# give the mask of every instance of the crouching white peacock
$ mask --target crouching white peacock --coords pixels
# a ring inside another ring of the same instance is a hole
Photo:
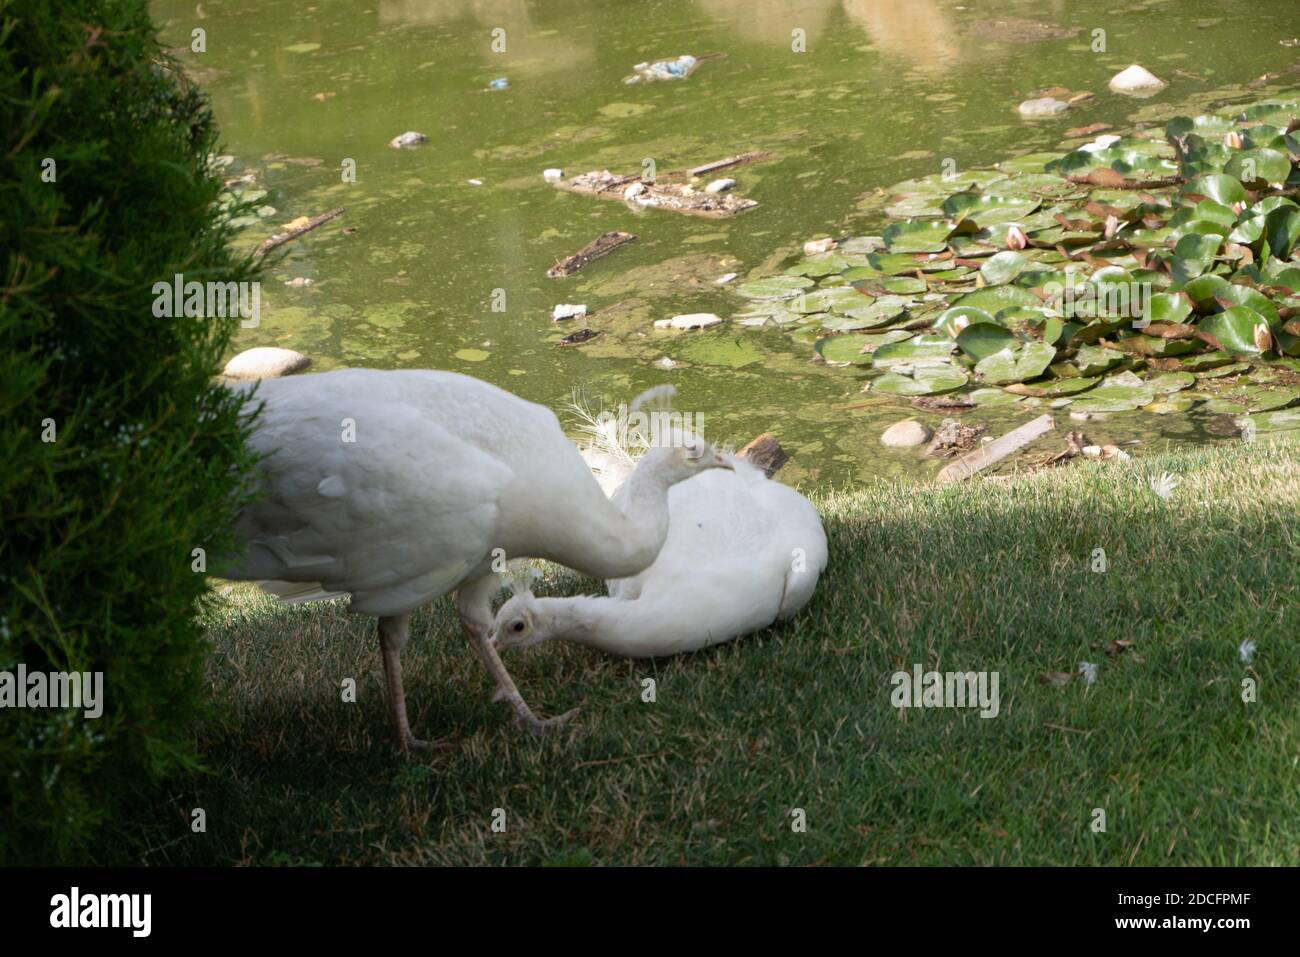
[[[535,731],[567,720],[574,712],[543,721],[527,706],[490,641],[491,599],[500,585],[493,566],[506,557],[541,557],[601,579],[634,575],[651,565],[668,535],[668,488],[709,469],[732,467],[705,443],[651,451],[637,465],[624,487],[625,512],[609,501],[550,410],[471,377],[441,371],[359,369],[260,381],[256,397],[265,403],[250,444],[264,456],[260,473],[265,495],[240,516],[236,529],[243,551],[225,575],[257,582],[290,602],[350,595],[349,611],[376,616],[391,716],[402,750],[427,750],[430,746],[412,735],[406,713],[400,654],[408,639],[410,611],[455,589],[462,625],[520,723]]]
[[[827,561],[827,541],[818,511],[805,497],[786,485],[770,480],[761,469],[738,457],[726,456],[734,470],[713,472],[669,490],[669,536],[652,565],[638,575],[607,580],[608,596],[539,598],[516,579],[513,595],[499,610],[493,622],[493,641],[499,650],[529,646],[551,639],[563,639],[636,659],[692,651],[748,634],[795,615],[810,599]],[[637,513],[632,478],[652,451],[636,461],[613,429],[596,428],[596,444],[589,452],[607,485],[624,477],[611,499],[631,516]]]

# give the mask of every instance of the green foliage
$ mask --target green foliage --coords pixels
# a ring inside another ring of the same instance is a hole
[[[163,56],[144,0],[0,0],[0,421],[0,512],[0,670],[103,671],[104,716],[85,721],[80,710],[6,709],[0,712],[0,863],[84,861],[99,828],[168,773],[196,764],[192,728],[202,700],[203,636],[192,615],[205,593],[204,576],[192,570],[192,549],[222,554],[248,470],[241,399],[217,385],[213,377],[238,318],[154,317],[152,285],[182,272],[186,280],[252,281],[256,267],[228,252],[229,226],[215,213],[221,182],[208,162],[216,137],[208,105]]]

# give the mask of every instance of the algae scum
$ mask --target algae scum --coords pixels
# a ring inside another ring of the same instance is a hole
[[[240,238],[251,248],[291,222],[345,206],[345,214],[287,245],[263,288],[261,326],[241,331],[235,348],[280,344],[310,354],[316,366],[435,367],[470,373],[559,410],[578,388],[611,406],[664,380],[678,386],[680,411],[703,414],[708,438],[738,445],[771,430],[794,455],[782,477],[825,484],[885,475],[931,476],[943,463],[879,445],[880,431],[901,418],[987,426],[993,436],[1046,411],[1095,442],[1235,441],[1247,416],[1258,430],[1287,427],[1295,379],[1293,254],[1280,251],[1293,227],[1295,138],[1284,105],[1297,84],[1294,3],[1254,3],[1249,17],[1231,17],[1204,0],[1042,5],[1034,2],[867,4],[843,2],[458,3],[453,0],[382,0],[372,5],[238,0],[194,6],[161,0],[154,7],[179,60],[211,93],[225,139],[231,195],[251,202]],[[556,189],[541,176],[545,168],[639,176],[654,168],[665,184],[735,178],[734,194],[759,204],[731,217],[706,218]],[[614,229],[638,238],[565,278],[546,278],[554,265]],[[1169,83],[1149,101],[1109,93],[1107,79],[1137,61]],[[685,77],[625,84],[637,66],[690,53],[697,60]],[[1149,290],[1151,314],[1114,320],[1115,290]],[[666,175],[753,150],[770,157],[680,181]],[[1091,92],[1047,119],[1024,120],[1016,106],[1038,96],[1070,99]],[[693,332],[654,327],[680,313],[717,313],[723,325]],[[801,257],[803,242],[820,236],[839,240],[831,252]],[[409,129],[428,138],[413,149],[390,149],[388,142]],[[559,303],[586,304],[586,317],[552,322]],[[1096,134],[1065,135],[1101,123],[1122,140],[1096,145]],[[206,30],[206,52],[185,50],[196,26]]]

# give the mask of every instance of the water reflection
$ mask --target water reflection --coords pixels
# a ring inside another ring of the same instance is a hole
[[[836,9],[841,9],[848,20],[864,32],[875,48],[885,56],[908,60],[924,71],[936,70],[955,63],[958,58],[959,46],[951,15],[934,0],[763,0],[698,0],[700,7],[711,17],[746,40],[789,47],[794,28],[805,30],[811,48],[829,26],[834,26]]]
[[[478,24],[482,35],[482,52],[493,57],[490,61],[517,73],[536,74],[559,71],[590,62],[593,56],[593,48],[574,39],[579,30],[558,31],[538,27],[529,12],[530,4],[522,0],[379,0],[378,17],[381,24],[433,25],[450,24],[469,18]],[[504,51],[493,50],[493,31],[499,28],[504,30]]]

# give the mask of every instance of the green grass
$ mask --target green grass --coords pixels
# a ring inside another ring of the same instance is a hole
[[[405,662],[415,733],[456,739],[455,751],[408,764],[391,751],[373,621],[347,615],[340,603],[281,608],[241,586],[211,612],[213,716],[198,732],[211,772],[160,806],[145,807],[116,854],[147,863],[479,864],[484,863],[731,864],[1300,864],[1300,613],[1300,449],[1261,443],[1156,455],[1127,464],[1076,462],[1049,474],[938,489],[884,484],[819,498],[831,543],[830,566],[811,605],[794,622],[705,652],[658,662],[629,662],[555,642],[506,659],[528,700],[548,713],[584,705],[572,728],[540,740],[515,731],[459,632],[446,600],[416,616]],[[927,669],[1000,672],[1001,712],[994,720],[957,710],[894,710],[888,676],[917,662]],[[1044,684],[1041,674],[1075,671],[1082,660],[1100,664],[1097,683]],[[1182,478],[1170,501],[1155,496],[1147,482],[1166,470]],[[590,584],[554,570],[544,587],[575,592]],[[338,682],[356,677],[360,703],[342,704]],[[207,832],[194,835],[187,826],[194,806],[207,812]],[[1249,637],[1259,646],[1251,665],[1242,664],[1237,646]],[[657,703],[640,701],[645,676],[657,681]],[[1246,676],[1258,681],[1258,702],[1241,701]],[[792,808],[806,810],[807,832],[792,831]],[[1108,571],[1091,571],[1091,552],[1106,550]],[[491,830],[494,807],[506,810],[506,833]],[[1106,833],[1089,828],[1098,807],[1107,813]],[[1108,657],[1111,640],[1133,641],[1132,648]]]

